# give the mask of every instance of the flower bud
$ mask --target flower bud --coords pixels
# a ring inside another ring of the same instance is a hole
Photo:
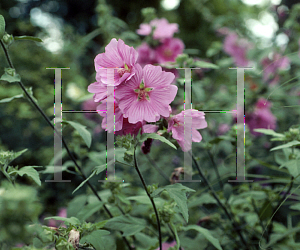
[[[4,34],[2,39],[4,43],[8,46],[12,44],[14,40],[13,36],[8,34],[9,33],[6,33]]]
[[[72,244],[75,249],[77,250],[78,248],[80,237],[80,233],[77,231],[73,229],[72,229],[69,234],[69,237],[68,242]]]

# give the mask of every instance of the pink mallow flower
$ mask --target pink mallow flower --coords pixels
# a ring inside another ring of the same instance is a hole
[[[246,56],[247,51],[252,47],[250,43],[245,39],[240,39],[236,33],[226,31],[228,32],[226,37],[224,41],[223,48],[225,52],[231,56],[234,60],[236,65],[240,67],[243,67],[248,66],[249,62]]]
[[[153,38],[157,40],[163,40],[167,38],[172,38],[174,34],[175,33],[179,31],[178,26],[178,24],[174,23],[170,23],[164,18],[160,18],[162,19],[156,19],[152,20],[149,24],[145,24],[145,23],[140,24],[140,28],[136,31],[138,33],[137,34],[146,36],[151,34],[152,30],[153,29],[154,29],[153,34]]]
[[[159,46],[155,49],[157,59],[159,63],[170,62],[175,62],[175,60],[178,55],[183,53],[184,48],[184,44],[181,39],[177,38],[170,38],[168,39],[167,39]]]
[[[164,242],[162,245],[162,249],[160,250],[167,250],[171,247],[176,246],[177,242],[176,244],[176,241],[175,241],[168,243],[169,242]],[[158,250],[159,250],[159,248],[155,249]],[[182,248],[181,246],[182,250],[185,250]]]
[[[271,105],[272,104],[263,98],[260,98],[257,102],[253,113],[247,114],[245,116],[245,121],[249,128],[251,133],[256,136],[259,136],[263,134],[254,131],[254,129],[261,128],[270,129],[275,130],[276,126],[276,118],[272,113],[270,109]]]
[[[103,117],[102,124],[102,129],[109,132],[110,133],[115,131],[119,131],[122,129],[123,125],[123,115],[120,109],[119,108],[118,103],[115,102],[114,106],[115,118],[115,122],[112,124],[107,124],[107,111],[106,113],[107,107],[107,99],[104,99],[101,104],[97,106],[98,114]]]
[[[264,69],[263,72],[264,72],[263,79],[265,81],[272,85],[278,83],[279,81],[278,69],[279,70],[283,70],[288,68],[290,64],[290,61],[288,57],[284,56],[282,56],[278,53],[274,53],[271,59],[267,57],[262,60],[261,63]]]
[[[184,152],[186,152],[190,150],[192,145],[187,141],[184,140],[184,121],[185,115],[188,119],[189,117],[188,122],[191,123],[192,133],[192,141],[195,142],[199,142],[203,139],[202,138],[201,134],[196,130],[198,129],[202,129],[207,127],[207,123],[205,120],[205,116],[204,112],[201,112],[197,110],[192,109],[188,109],[190,110],[183,111],[169,119],[168,124],[168,132],[172,131],[172,137],[177,140],[178,143]]]
[[[115,92],[115,96],[118,101],[119,107],[123,114],[123,118],[128,118],[129,123],[136,123],[140,121],[154,122],[160,119],[160,115],[167,117],[170,115],[169,109],[169,105],[174,99],[177,93],[177,86],[171,84],[175,76],[169,72],[164,72],[160,66],[146,65],[143,69],[138,63],[136,66],[136,72],[134,76],[123,85],[119,86]]]
[[[116,68],[114,74],[114,86],[118,86],[123,82],[129,80],[133,76],[135,71],[134,66],[137,60],[138,52],[134,48],[127,45],[120,39],[117,41],[114,37],[110,42],[105,48],[105,53],[98,54],[95,59],[96,78],[97,82],[101,82],[104,84],[108,84],[107,79],[107,68]],[[96,88],[97,84],[94,83],[89,91],[93,91],[94,87]],[[95,91],[91,93],[96,93]]]

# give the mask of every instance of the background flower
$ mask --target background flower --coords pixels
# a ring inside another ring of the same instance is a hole
[[[201,134],[196,130],[198,129],[202,129],[207,127],[207,123],[205,120],[205,116],[204,112],[201,112],[197,110],[191,109],[184,111],[170,118],[168,124],[168,132],[172,131],[172,137],[177,140],[178,143],[184,152],[189,151],[191,148],[191,142],[187,141],[185,141],[184,132],[184,125],[189,123],[191,125],[192,141],[195,142],[199,142],[203,139],[202,138]],[[186,120],[185,122],[185,118],[186,116]]]
[[[179,31],[178,28],[178,24],[174,23],[169,23],[166,18],[162,18],[160,19],[155,19],[149,22],[151,23],[147,24],[140,24],[140,29],[136,30],[137,34],[146,36],[147,35],[151,34],[152,29],[154,30],[153,34],[153,38],[158,40],[162,40],[162,41],[167,38],[172,38],[174,34],[175,33]]]

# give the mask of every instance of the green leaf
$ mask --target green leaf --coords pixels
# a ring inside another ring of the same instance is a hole
[[[56,220],[63,221],[72,225],[77,226],[75,225],[79,225],[81,224],[79,220],[75,217],[68,218],[56,216],[51,216],[53,217],[48,217],[43,220],[48,220],[52,219]]]
[[[95,213],[100,210],[103,205],[103,203],[102,202],[98,202],[96,203],[92,203],[87,205],[82,209],[80,211],[76,216],[79,220],[84,221],[94,214]]]
[[[268,135],[272,135],[274,137],[285,137],[283,134],[275,132],[274,130],[270,129],[264,129],[260,128],[262,129],[254,129],[255,133],[256,132],[262,133]]]
[[[69,203],[67,209],[67,214],[69,217],[76,216],[81,210],[84,207],[87,200],[87,196],[85,194],[83,195],[78,195],[73,198]]]
[[[80,239],[80,243],[83,244],[86,242],[92,244],[95,249],[98,250],[115,250],[116,248],[116,246],[113,238],[109,236],[110,232],[105,230],[98,230],[94,231],[90,234],[85,236]]]
[[[9,98],[5,98],[0,100],[0,103],[6,103],[12,101],[13,99],[22,98],[24,97],[23,94],[19,94],[21,95],[17,95]]]
[[[300,159],[292,159],[294,160],[290,160],[281,165],[279,168],[286,167],[291,175],[296,178],[300,173]]]
[[[295,210],[299,210],[300,212],[300,203],[297,203],[292,205],[288,208]]]
[[[196,191],[187,187],[186,187],[179,183],[175,183],[177,184],[170,185],[160,188],[156,189],[151,195],[153,198],[159,195],[164,191],[167,191],[170,196],[176,203],[186,222],[188,222],[188,220],[189,214],[188,216],[187,198],[186,193],[189,192],[194,192]]]
[[[15,36],[14,39],[17,40],[26,40],[38,42],[43,42],[42,39],[36,37],[28,36]]]
[[[1,40],[5,32],[5,20],[3,16],[1,14],[0,17],[0,38]]]
[[[13,173],[17,173],[18,175],[23,176],[25,174],[29,176],[31,178],[40,186],[41,186],[41,181],[39,177],[39,173],[35,170],[33,166],[28,166],[24,167],[19,170],[17,170],[10,172],[10,174]]]
[[[91,175],[86,179],[82,182],[81,183],[72,193],[73,194],[79,189],[88,181],[90,180],[88,179],[91,179],[96,173],[96,171],[93,171]]]
[[[38,103],[37,99],[33,96],[33,92],[32,87],[28,87],[30,88],[26,88],[26,89],[28,93],[35,102]],[[24,94],[22,95],[26,97],[24,98],[26,98],[30,99]]]
[[[186,227],[181,228],[185,231],[191,230],[195,230],[202,234],[213,246],[219,250],[222,250],[222,248],[219,242],[219,240],[212,236],[210,231],[206,229],[196,225],[190,225]]]
[[[216,65],[208,62],[202,61],[194,61],[193,64],[193,66],[200,68],[208,68],[215,69],[219,69],[219,66]]]
[[[269,219],[272,215],[273,213],[272,202],[271,202],[268,200],[266,200],[259,211],[258,215],[259,215],[260,220],[265,220]]]
[[[105,164],[98,166],[95,167],[94,170],[96,174],[97,175],[105,170],[106,170],[106,162]]]
[[[14,82],[19,82],[21,79],[20,75],[16,73],[15,69],[9,68],[5,68],[5,73],[1,76],[0,80],[6,81],[11,83]]]
[[[133,217],[129,215],[120,215],[122,216],[115,217],[107,221],[107,222],[105,225],[105,227],[115,230],[121,231],[123,232],[123,236],[127,236],[134,235],[144,229],[146,226],[147,225],[145,220]]]
[[[129,200],[133,200],[140,204],[149,205],[151,205],[152,204],[148,196],[146,195],[135,195],[137,196],[131,196],[126,198]],[[162,205],[165,201],[165,200],[159,197],[155,198],[154,197],[154,201],[157,206],[158,206]]]
[[[86,126],[84,126],[76,122],[70,121],[63,121],[71,125],[72,127],[73,125],[73,128],[77,130],[80,135],[83,139],[87,146],[88,147],[90,148],[92,139],[91,133],[86,129]]]
[[[190,208],[204,204],[217,204],[217,201],[208,193],[204,193],[199,197],[195,198],[191,198],[188,202],[188,208]]]
[[[140,246],[144,249],[149,249],[150,247],[154,247],[153,248],[158,244],[158,240],[157,237],[151,237],[143,233],[140,232],[136,234],[135,237]]]
[[[164,137],[159,135],[155,133],[145,133],[141,136],[140,141],[140,142],[144,142],[145,141],[149,138],[159,140],[167,144],[172,147],[172,148],[177,149],[176,146]]]
[[[270,151],[272,151],[280,149],[287,148],[300,145],[300,141],[295,140],[290,142],[289,142],[285,144],[272,148]]]

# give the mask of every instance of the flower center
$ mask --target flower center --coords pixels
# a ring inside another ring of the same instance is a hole
[[[168,49],[165,49],[164,51],[164,55],[167,57],[171,57],[173,55],[172,50]]]
[[[119,68],[117,71],[120,77],[122,77],[125,73],[129,73],[130,72],[130,68],[128,67],[126,63],[124,64],[124,68]]]
[[[139,87],[139,88],[134,90],[135,92],[136,94],[137,92],[137,97],[138,101],[147,100],[149,101],[150,100],[149,95],[148,93],[154,88],[145,88],[144,84],[142,81]]]

